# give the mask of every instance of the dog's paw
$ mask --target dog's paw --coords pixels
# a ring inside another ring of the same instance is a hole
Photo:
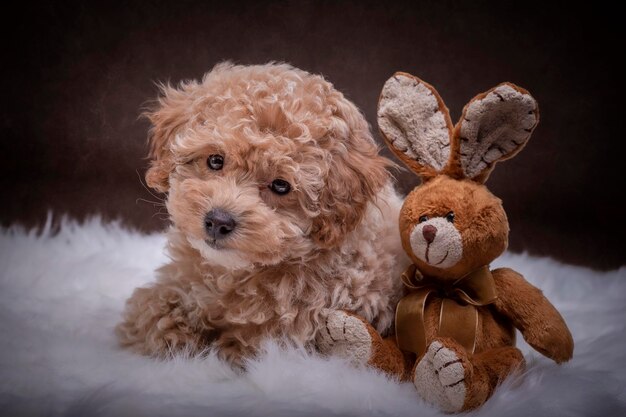
[[[358,317],[339,310],[329,310],[326,315],[325,323],[319,331],[316,338],[316,344],[319,351],[324,354],[329,355],[334,355],[349,359],[351,363],[358,365],[368,363],[372,353],[372,337],[368,329],[368,324]]]
[[[452,413],[461,411],[464,406],[468,389],[467,384],[468,373],[472,366],[464,353],[457,348],[447,347],[441,340],[436,340],[431,343],[423,357],[414,369],[413,382],[418,392],[423,399],[446,412]]]

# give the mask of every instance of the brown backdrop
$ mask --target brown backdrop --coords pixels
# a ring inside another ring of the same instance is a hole
[[[81,218],[97,212],[149,231],[165,226],[157,208],[141,199],[156,200],[139,184],[145,165],[147,121],[137,119],[143,105],[157,94],[154,82],[198,78],[220,60],[229,59],[239,63],[263,63],[269,60],[286,61],[311,72],[322,73],[361,107],[374,127],[377,98],[384,81],[396,70],[411,72],[432,83],[444,97],[455,120],[468,98],[507,79],[529,89],[540,103],[542,120],[528,147],[516,159],[500,165],[490,179],[490,188],[504,200],[512,227],[511,248],[605,269],[624,265],[624,223],[617,195],[623,194],[621,118],[618,97],[622,92],[624,70],[612,53],[623,52],[621,22],[608,10],[527,2],[459,2],[443,0],[395,4],[384,2],[160,2],[129,4],[44,3],[23,5],[21,10],[6,14],[4,72],[1,154],[3,202],[0,206],[0,219],[3,225],[16,222],[32,225],[42,222],[48,210]],[[406,172],[399,176],[399,187],[406,191],[416,183],[412,175]]]

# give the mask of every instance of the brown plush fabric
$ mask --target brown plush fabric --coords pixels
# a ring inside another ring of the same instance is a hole
[[[523,149],[539,121],[539,110],[538,105],[528,91],[510,83],[503,83],[488,91],[476,96],[464,107],[462,115],[454,129],[453,138],[451,142],[452,150],[452,158],[447,170],[452,173],[459,174],[472,179],[477,182],[484,183],[493,169],[496,162],[511,158]]]
[[[394,336],[392,336],[382,339],[372,326],[368,326],[368,330],[372,337],[372,355],[368,363],[368,364],[389,374],[396,376],[400,379],[405,378],[406,370],[406,363],[404,355],[397,347]]]
[[[401,73],[395,75],[385,84],[379,106],[379,118],[381,131],[391,149],[423,180],[423,184],[409,194],[400,213],[400,231],[403,247],[423,276],[431,282],[441,281],[441,292],[427,299],[423,309],[423,323],[428,349],[415,363],[407,362],[407,374],[425,400],[448,412],[462,411],[479,407],[489,398],[496,386],[515,370],[523,366],[523,356],[515,346],[515,328],[519,329],[529,344],[543,354],[559,363],[571,359],[573,351],[573,340],[562,317],[537,288],[525,281],[521,275],[507,268],[492,270],[497,296],[495,303],[477,308],[479,318],[474,352],[467,351],[454,339],[438,337],[442,302],[451,296],[444,289],[454,282],[497,258],[507,248],[509,227],[502,203],[483,184],[497,162],[512,157],[524,147],[538,121],[538,106],[527,91],[508,83],[503,84],[476,97],[466,106],[462,118],[453,131],[448,130],[449,161],[443,168],[440,159],[446,145],[441,142],[441,132],[446,130],[447,109],[433,87],[410,75]],[[395,373],[401,362],[399,351],[392,343],[384,345],[380,337],[371,333],[375,348],[369,363]]]
[[[379,99],[378,116],[379,127],[387,133],[383,135],[391,150],[414,171],[425,177],[433,176],[446,165],[450,157],[449,137],[453,129],[448,109],[434,87],[410,74],[402,72],[398,72],[385,83]]]
[[[400,233],[405,250],[424,275],[450,280],[456,280],[471,271],[488,264],[506,249],[508,238],[508,223],[501,201],[490,193],[485,186],[470,180],[457,180],[444,175],[440,175],[413,190],[406,198],[400,214]],[[430,265],[417,257],[411,247],[410,236],[414,225],[418,224],[420,216],[438,217],[443,216],[453,210],[455,214],[454,224],[462,237],[464,255],[457,264],[444,270]]]
[[[473,368],[470,386],[471,388],[466,398],[463,409],[468,410],[476,408],[482,405],[492,394],[496,386],[500,384],[503,380],[513,372],[523,369],[525,362],[522,354],[520,350],[514,347],[503,347],[492,349],[473,356],[468,362]]]
[[[503,315],[510,318],[516,328],[520,330],[524,338],[533,348],[549,358],[559,363],[565,362],[572,358],[574,346],[572,337],[563,318],[550,302],[544,297],[541,291],[527,282],[520,274],[509,268],[500,268],[493,271],[493,275],[497,285],[499,296],[495,304],[495,309]]]
[[[406,370],[413,364],[409,355],[405,355],[397,348],[394,335],[384,339],[368,321],[354,312],[343,310],[327,310],[326,313],[325,328],[318,334],[316,346],[320,353],[346,357],[355,365],[367,364],[399,379],[407,379]]]
[[[441,307],[438,328],[439,335],[453,338],[470,352],[475,351],[479,317],[478,307],[487,306],[495,302],[496,296],[496,288],[494,280],[488,267],[484,266],[468,274],[455,282],[445,285],[438,279],[430,279],[424,276],[417,270],[415,265],[411,265],[402,275],[403,283],[410,293],[401,299],[396,308],[395,322],[396,340],[400,349],[422,355],[427,347],[424,326],[424,309],[429,296],[441,296],[441,290],[445,292]]]

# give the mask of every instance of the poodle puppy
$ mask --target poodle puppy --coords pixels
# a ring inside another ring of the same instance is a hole
[[[272,337],[305,347],[314,348],[317,331],[323,327],[328,311],[342,309],[359,314],[384,334],[392,324],[395,306],[402,292],[399,276],[409,262],[401,247],[397,224],[401,202],[394,190],[387,168],[393,163],[380,156],[365,119],[358,109],[325,79],[285,64],[242,66],[222,62],[198,81],[182,82],[178,87],[164,86],[156,108],[146,114],[151,121],[151,163],[146,175],[147,185],[167,195],[166,204],[171,220],[167,249],[171,262],[157,270],[157,280],[152,285],[134,290],[116,332],[122,345],[144,354],[163,357],[180,351],[193,354],[211,347],[232,364],[242,366],[244,358],[254,354],[263,338]]]

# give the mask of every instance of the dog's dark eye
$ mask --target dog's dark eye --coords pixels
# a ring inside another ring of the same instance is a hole
[[[275,179],[269,186],[270,189],[275,193],[281,195],[287,194],[291,189],[291,185],[286,181],[281,179]]]
[[[224,157],[220,155],[216,154],[212,155],[210,155],[207,160],[207,164],[210,169],[215,170],[221,170],[223,167],[224,161]]]
[[[445,217],[448,222],[453,223],[454,223],[455,217],[455,215],[453,211],[449,211],[451,212],[447,213]]]
[[[421,216],[420,216],[418,220],[419,220],[419,223],[422,223],[428,220],[429,219],[427,215],[423,215]]]

